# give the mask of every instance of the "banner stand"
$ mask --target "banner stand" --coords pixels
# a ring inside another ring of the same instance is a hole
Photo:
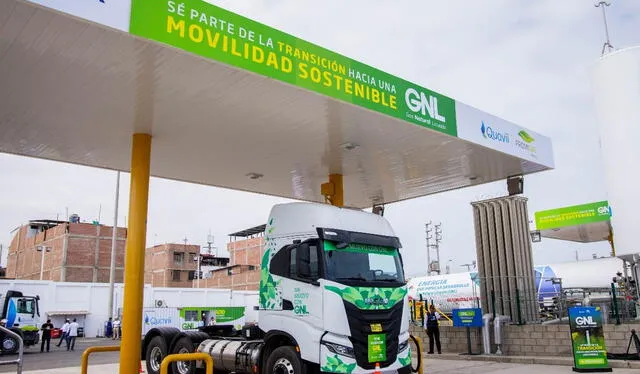
[[[569,308],[570,333],[574,362],[573,371],[582,373],[605,372],[612,372],[612,368],[608,367],[607,355],[601,313],[598,307],[581,307]]]

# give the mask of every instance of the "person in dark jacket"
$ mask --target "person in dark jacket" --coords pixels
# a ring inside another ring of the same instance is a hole
[[[429,338],[429,354],[434,354],[434,339],[438,353],[441,354],[441,346],[439,328],[439,323],[440,315],[435,309],[434,305],[430,305],[429,310],[425,315],[424,320],[424,327],[426,331]]]
[[[46,344],[46,351],[49,352],[50,350],[51,333],[54,327],[49,318],[46,323],[44,323],[41,327],[42,333],[41,352],[44,352],[45,346],[45,342]]]

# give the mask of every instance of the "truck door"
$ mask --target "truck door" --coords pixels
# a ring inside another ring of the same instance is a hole
[[[301,347],[303,358],[307,359],[307,354],[317,355],[317,346],[324,329],[322,316],[323,308],[322,300],[323,294],[319,281],[322,273],[322,259],[318,240],[311,240],[289,247],[288,255],[289,265],[287,281],[283,282],[283,309],[288,316],[284,321],[289,333],[295,337]]]

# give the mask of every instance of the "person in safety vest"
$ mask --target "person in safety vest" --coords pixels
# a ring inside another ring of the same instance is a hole
[[[441,354],[441,346],[439,328],[439,324],[440,314],[436,310],[433,304],[429,306],[429,310],[426,314],[424,320],[424,328],[429,338],[429,354],[434,354],[434,339],[437,348],[438,354]]]

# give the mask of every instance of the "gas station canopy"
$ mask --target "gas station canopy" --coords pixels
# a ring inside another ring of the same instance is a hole
[[[0,3],[0,152],[117,170],[130,170],[131,133],[152,134],[151,176],[311,201],[324,201],[320,187],[330,173],[344,175],[345,205],[362,208],[554,168],[551,139],[402,79],[199,0],[175,1],[141,0],[100,1],[34,0],[5,0]]]
[[[611,226],[610,221],[611,213],[611,209],[607,201],[598,202],[560,208],[537,212],[535,214],[536,229],[539,230],[542,237],[585,243],[610,240]]]

